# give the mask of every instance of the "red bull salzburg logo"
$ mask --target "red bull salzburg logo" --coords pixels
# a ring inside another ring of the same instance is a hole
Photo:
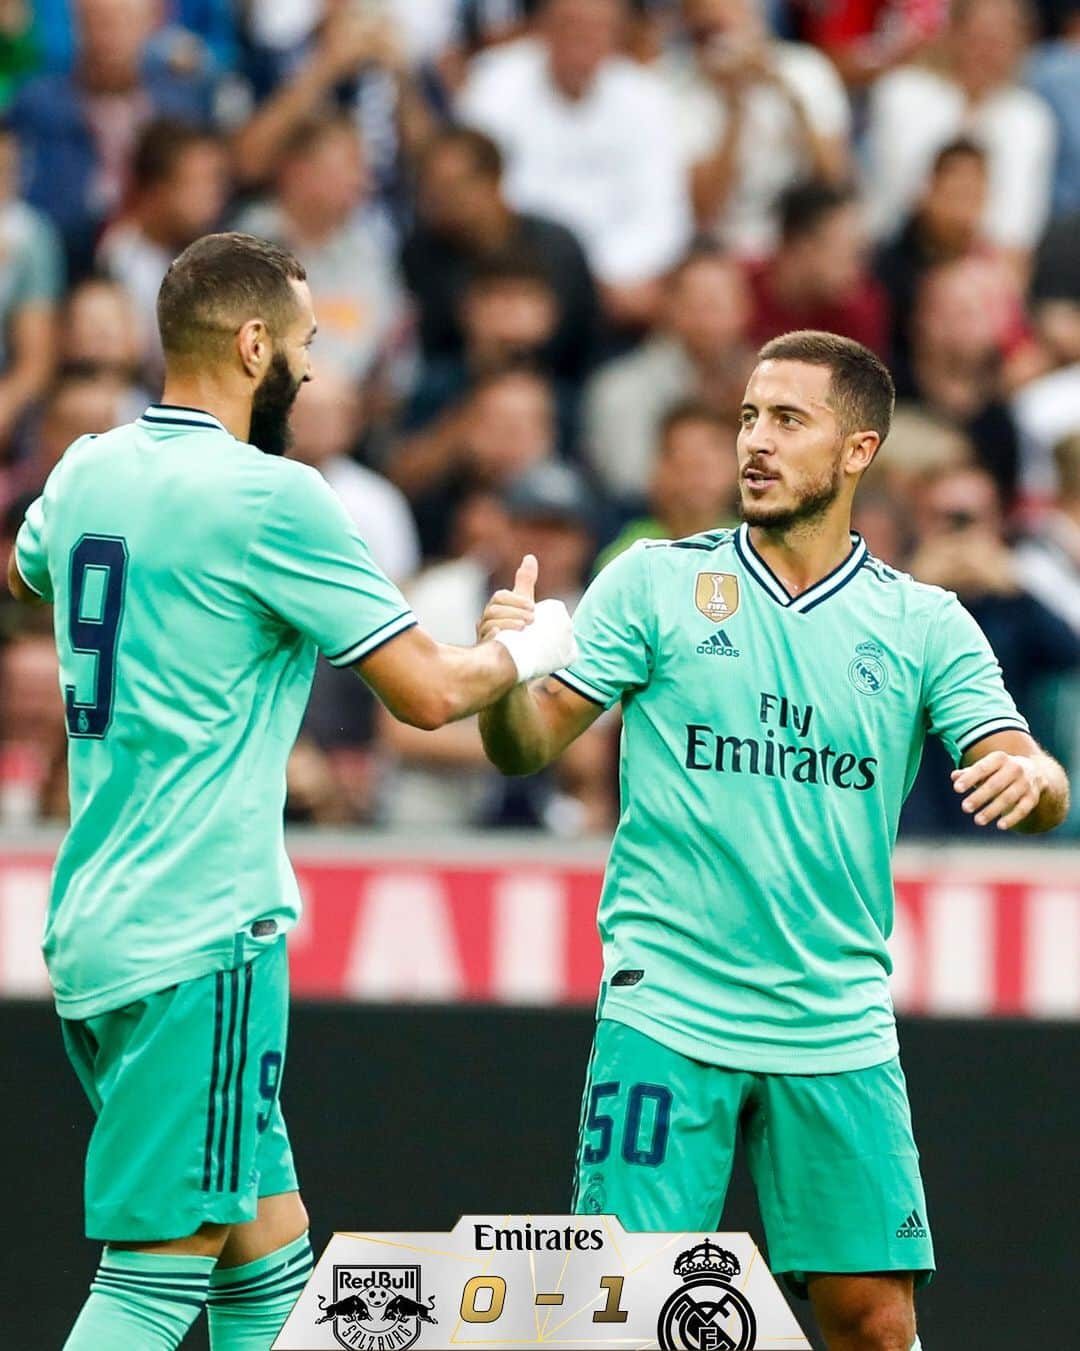
[[[756,1320],[752,1307],[744,1295],[730,1284],[730,1279],[740,1274],[741,1266],[736,1255],[707,1240],[680,1254],[674,1265],[674,1274],[683,1278],[683,1285],[670,1296],[661,1310],[658,1322],[658,1345],[665,1351],[752,1351],[756,1344]]]
[[[317,1323],[333,1320],[335,1339],[350,1351],[405,1351],[417,1342],[423,1323],[436,1324],[437,1320],[432,1316],[433,1296],[421,1303],[419,1265],[376,1267],[371,1266],[335,1265],[333,1299],[329,1302],[320,1294],[319,1303],[322,1314]]]

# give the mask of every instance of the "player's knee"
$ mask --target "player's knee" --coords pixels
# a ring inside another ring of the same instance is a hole
[[[837,1347],[841,1351],[909,1351],[915,1339],[915,1321],[913,1311],[892,1301],[885,1301],[872,1304],[851,1306],[839,1311],[834,1310],[825,1331],[829,1351]]]

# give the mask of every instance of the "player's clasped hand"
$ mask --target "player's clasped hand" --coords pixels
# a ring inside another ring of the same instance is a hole
[[[571,618],[562,601],[550,599],[536,603],[534,595],[539,566],[534,555],[529,554],[524,557],[515,577],[513,589],[495,592],[477,627],[480,642],[492,639],[504,645],[514,661],[520,683],[550,673],[572,663],[577,654]]]
[[[982,826],[996,821],[999,829],[1010,829],[1024,820],[1039,803],[1045,784],[1036,762],[1032,758],[993,751],[970,765],[952,772],[953,787],[958,793],[965,794],[962,804],[964,812],[974,813],[975,823]]]

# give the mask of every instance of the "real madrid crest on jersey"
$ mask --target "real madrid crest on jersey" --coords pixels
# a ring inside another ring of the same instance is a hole
[[[730,619],[738,609],[740,600],[738,579],[736,575],[725,573],[703,572],[697,574],[695,589],[695,603],[698,610],[712,621],[718,622]]]
[[[666,1351],[751,1351],[756,1345],[756,1320],[753,1309],[746,1297],[728,1282],[741,1273],[739,1259],[730,1251],[706,1240],[679,1255],[674,1265],[674,1273],[684,1279],[684,1284],[667,1299],[659,1315],[657,1335],[659,1347]]]
[[[877,643],[868,640],[857,644],[854,657],[848,668],[849,679],[856,689],[862,693],[872,695],[880,693],[888,685],[888,672],[884,662],[884,651]]]
[[[317,1324],[333,1320],[335,1340],[350,1351],[407,1351],[419,1338],[422,1323],[436,1324],[431,1309],[433,1296],[425,1303],[420,1302],[420,1269],[419,1265],[372,1266],[335,1265],[333,1299],[328,1303],[322,1295],[318,1303],[323,1315],[316,1320]]]

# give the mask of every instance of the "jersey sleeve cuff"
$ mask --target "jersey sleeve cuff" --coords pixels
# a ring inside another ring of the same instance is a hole
[[[563,670],[553,673],[553,677],[575,692],[591,702],[598,705],[606,710],[614,700],[615,696],[610,695],[575,674],[565,667]]]
[[[972,746],[984,738],[1000,731],[1014,730],[1030,734],[1030,729],[1026,721],[1016,715],[1003,715],[977,724],[956,740],[957,750],[961,756]]]
[[[386,622],[348,647],[332,655],[327,654],[327,660],[333,667],[344,667],[353,664],[369,656],[384,644],[407,630],[417,626],[418,620],[411,611],[407,611]]]
[[[28,589],[32,591],[37,597],[43,600],[52,599],[46,592],[32,582],[27,574],[27,570],[19,557],[19,552],[17,544],[14,550],[15,565],[19,576]]]

